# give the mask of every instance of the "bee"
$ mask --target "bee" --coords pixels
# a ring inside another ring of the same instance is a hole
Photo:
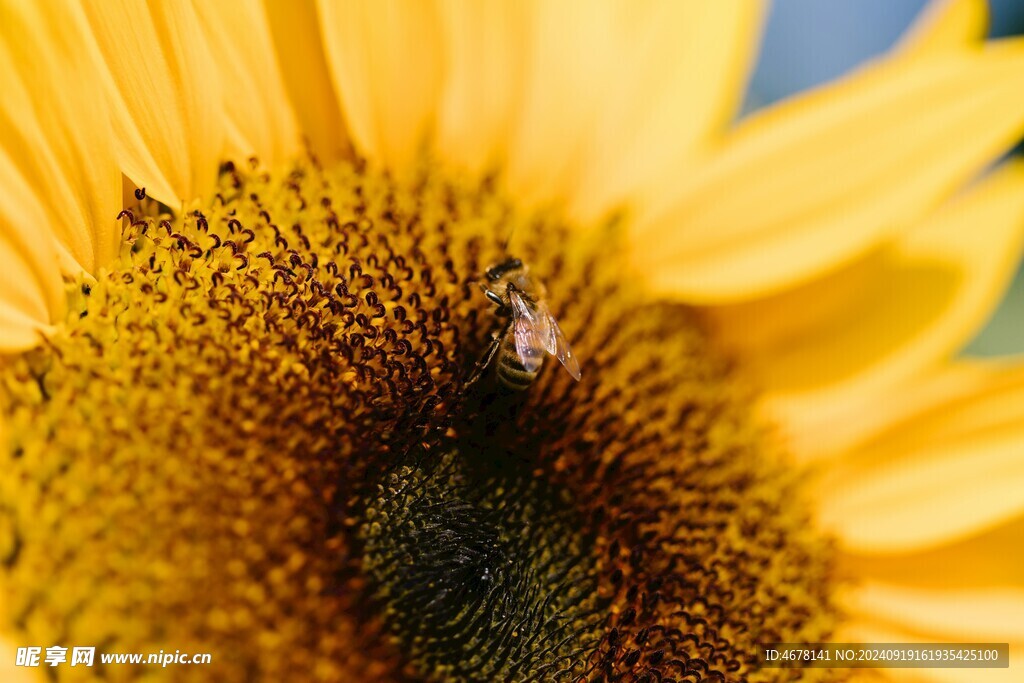
[[[496,374],[499,382],[507,388],[518,391],[525,390],[533,383],[541,368],[546,353],[557,357],[569,374],[578,382],[581,376],[580,367],[563,333],[544,300],[546,293],[543,284],[531,276],[528,267],[518,258],[510,257],[488,268],[485,272],[486,280],[481,286],[487,298],[496,305],[495,316],[507,319],[500,331],[494,334],[490,346],[465,385],[472,385],[497,356]]]

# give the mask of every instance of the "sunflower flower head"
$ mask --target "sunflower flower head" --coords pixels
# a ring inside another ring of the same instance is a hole
[[[68,3],[61,10],[4,4],[0,78],[16,92],[0,111],[14,125],[0,147],[0,175],[16,193],[0,201],[6,292],[0,298],[0,633],[15,646],[93,645],[103,652],[209,652],[212,664],[160,669],[170,680],[717,681],[843,680],[843,670],[761,668],[756,657],[763,642],[823,642],[870,622],[869,599],[902,594],[869,578],[903,542],[918,550],[993,527],[1024,507],[1009,493],[936,532],[915,531],[916,508],[889,506],[890,470],[868,466],[878,459],[924,459],[891,434],[901,419],[922,430],[946,404],[979,393],[996,402],[1018,389],[1019,373],[955,372],[933,366],[993,298],[1013,261],[978,273],[994,249],[1020,248],[1022,171],[1011,163],[933,214],[930,206],[989,162],[1024,127],[1024,108],[1006,80],[1024,64],[1021,45],[976,50],[977,4],[953,2],[889,60],[806,98],[784,104],[727,129],[760,14],[753,3],[654,3],[635,16],[621,6],[321,2],[293,7],[253,0],[235,3]],[[544,287],[528,301],[550,308],[583,366],[578,384],[551,357],[524,392],[506,389],[480,360],[514,328],[480,288],[487,267],[515,255]],[[919,313],[867,343],[833,331],[861,312],[869,331],[886,327],[921,289]],[[979,425],[968,419],[929,434],[963,444],[979,431],[1002,437],[1013,410]],[[151,670],[54,667],[58,680],[144,679]],[[927,151],[936,157],[917,181],[896,183],[885,166]],[[966,122],[979,133],[954,153],[931,151],[933,137]],[[662,26],[718,26],[730,40],[680,42]],[[883,392],[900,390],[907,406],[872,420],[862,409]],[[821,142],[861,131],[866,146],[819,158]],[[961,226],[975,220],[991,226],[985,246],[963,249]],[[858,286],[894,291],[894,307],[863,305]],[[670,62],[669,83],[633,83],[630,76]],[[984,96],[956,104],[949,94],[969,82]],[[603,73],[623,95],[602,108]],[[580,42],[563,46],[561,27],[579,22]],[[849,165],[846,182],[805,183]],[[73,68],[61,68],[71,44],[79,50]]]
[[[613,225],[604,242],[572,243],[565,224],[542,215],[522,216],[488,184],[467,186],[434,174],[407,185],[347,161],[325,170],[309,160],[282,174],[227,167],[209,204],[178,217],[127,210],[120,264],[96,279],[71,283],[67,318],[44,346],[21,357],[4,375],[10,481],[4,585],[9,614],[36,641],[95,638],[123,650],[211,649],[232,663],[217,667],[222,680],[283,676],[299,667],[331,677],[401,672],[453,681],[582,676],[589,672],[750,673],[757,639],[823,638],[830,626],[829,559],[792,497],[795,483],[771,464],[768,442],[747,416],[749,398],[686,308],[647,302],[636,286],[622,280]],[[525,395],[465,388],[463,380],[494,327],[493,314],[476,284],[477,274],[502,254],[497,222],[531,245],[527,259],[548,278],[559,319],[582,332],[576,346],[588,363],[582,386],[554,372]],[[657,353],[668,342],[682,358],[669,365]]]

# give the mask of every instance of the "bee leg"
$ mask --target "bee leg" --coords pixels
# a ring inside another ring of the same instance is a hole
[[[512,323],[511,320],[502,328],[501,332],[496,332],[492,334],[492,340],[488,348],[483,357],[475,365],[473,370],[465,382],[463,388],[467,389],[477,382],[492,361],[498,350],[502,340],[509,330]]]

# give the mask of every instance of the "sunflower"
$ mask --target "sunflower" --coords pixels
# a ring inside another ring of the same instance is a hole
[[[764,12],[756,2],[548,3],[363,2],[4,2],[0,6],[2,284],[0,302],[0,621],[7,678],[54,674],[58,680],[535,680],[708,681],[843,680],[866,671],[759,668],[758,643],[834,641],[993,641],[1024,645],[1022,368],[1005,361],[959,361],[954,356],[998,302],[1024,241],[1024,167],[1013,161],[989,168],[1024,132],[1024,41],[983,42],[984,2],[938,2],[890,55],[842,79],[733,122]],[[487,267],[514,254],[528,266],[583,366],[579,384],[551,358],[526,392],[507,391],[488,373],[466,382],[503,323],[478,286]],[[16,647],[95,647],[99,653],[211,653],[211,664],[15,667]],[[915,670],[922,680],[1014,680],[1016,668]]]

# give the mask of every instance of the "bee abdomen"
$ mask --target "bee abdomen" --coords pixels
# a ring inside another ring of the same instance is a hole
[[[527,389],[533,383],[540,369],[529,371],[523,365],[518,355],[511,334],[502,343],[497,360],[497,377],[500,383],[511,390],[520,391]]]

